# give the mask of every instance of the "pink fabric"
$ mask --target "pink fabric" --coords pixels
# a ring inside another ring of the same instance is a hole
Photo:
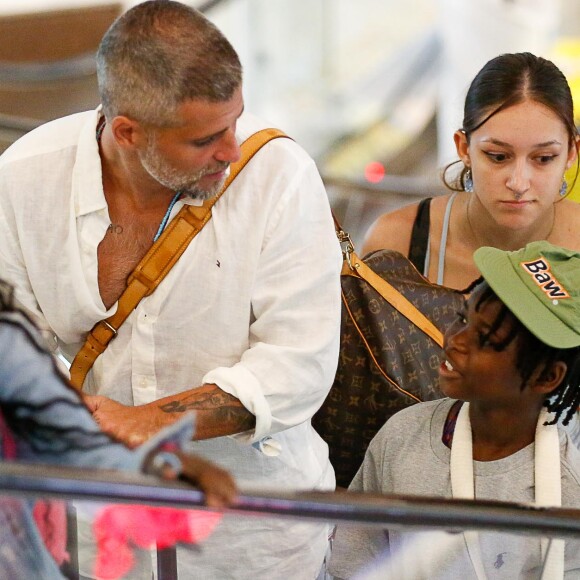
[[[56,562],[59,566],[70,560],[70,554],[66,551],[67,531],[66,502],[61,501],[54,501],[36,500],[33,510],[33,517],[46,547]]]
[[[66,508],[65,502],[59,501],[36,500],[33,510],[33,516],[41,537],[47,549],[59,566],[70,560],[70,556],[66,549],[67,535]],[[16,442],[5,421],[0,409],[0,436],[2,440],[2,459],[11,461],[17,459],[17,449]]]
[[[196,544],[209,536],[222,517],[220,513],[205,511],[195,511],[131,505],[111,505],[103,509],[96,518],[93,527],[97,550],[97,556],[94,573],[99,578],[110,580],[118,579],[131,570],[134,564],[133,547],[149,549],[155,545],[162,550],[180,543]]]
[[[8,428],[6,424],[1,410],[0,411],[0,436],[2,439],[2,449],[3,459],[12,460],[16,459],[16,451],[17,453],[16,443],[12,434]]]

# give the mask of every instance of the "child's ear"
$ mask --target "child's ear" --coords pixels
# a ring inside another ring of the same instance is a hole
[[[562,382],[567,371],[567,366],[565,362],[561,361],[556,361],[549,366],[538,372],[537,378],[532,377],[531,385],[534,390],[545,395],[548,395],[556,389]]]

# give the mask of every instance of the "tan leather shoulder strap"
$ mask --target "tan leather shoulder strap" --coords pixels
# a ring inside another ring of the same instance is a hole
[[[437,343],[441,347],[443,347],[443,335],[439,329],[426,317],[404,296],[395,288],[377,274],[369,267],[353,252],[350,257],[352,268],[347,264],[343,266],[343,274],[357,276],[363,279],[373,287],[380,295],[403,315]]]
[[[361,260],[354,250],[349,234],[343,230],[335,215],[333,214],[336,233],[343,250],[343,266],[341,275],[349,275],[362,278],[396,309],[437,343],[441,347],[443,347],[443,334],[434,324],[395,288],[377,274]]]
[[[213,206],[244,167],[264,145],[273,139],[288,136],[277,129],[269,128],[256,132],[240,145],[242,154],[239,161],[231,165],[230,173],[221,190],[215,197],[207,201],[201,206],[184,205],[176,216],[169,224],[128,278],[127,286],[118,301],[116,312],[110,317],[97,323],[88,334],[84,344],[77,354],[70,368],[71,382],[74,387],[80,390],[90,369],[98,357],[107,347],[109,343],[117,334],[119,328],[144,297],[149,295],[154,291],[181,256],[191,241],[211,218],[211,210]]]

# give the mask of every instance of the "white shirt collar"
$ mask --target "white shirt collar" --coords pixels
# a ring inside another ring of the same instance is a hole
[[[96,127],[102,114],[100,105],[91,115],[87,117],[79,135],[76,157],[72,177],[72,189],[75,208],[75,214],[77,218],[84,215],[101,210],[106,209],[107,205],[103,190],[101,161],[98,144],[96,138]]]

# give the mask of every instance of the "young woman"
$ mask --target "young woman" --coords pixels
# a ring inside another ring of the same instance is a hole
[[[453,134],[461,168],[456,179],[450,179],[455,163],[444,170],[443,181],[454,193],[422,203],[410,205],[380,217],[370,229],[361,253],[385,248],[394,249],[408,256],[431,281],[458,289],[465,289],[478,275],[472,259],[473,253],[478,247],[489,246],[514,251],[535,240],[547,240],[556,245],[580,251],[580,205],[565,199],[571,185],[565,182],[564,174],[577,160],[579,135],[574,123],[572,98],[566,78],[552,62],[528,53],[501,55],[488,62],[472,81],[465,100],[463,128]]]
[[[580,254],[540,241],[512,253],[489,247],[478,249],[473,259],[483,278],[470,297],[465,310],[446,334],[443,361],[440,368],[440,388],[448,398],[417,404],[393,416],[371,442],[363,463],[349,489],[355,491],[484,499],[580,508],[580,453],[564,425],[576,420],[580,394]],[[428,578],[540,578],[543,548],[539,538],[482,532],[476,538],[466,533],[468,550],[462,542],[459,553],[431,571]],[[348,578],[380,552],[395,553],[416,539],[415,533],[339,526],[330,569],[338,578]],[[550,553],[551,578],[580,576],[580,549],[555,541]],[[472,557],[479,550],[482,558]]]
[[[169,428],[139,448],[131,450],[102,433],[78,394],[59,373],[52,357],[41,345],[37,330],[23,313],[12,306],[11,288],[0,280],[0,460],[59,465],[147,472],[168,479],[174,479],[180,475],[199,485],[205,493],[208,505],[220,507],[232,502],[236,494],[235,484],[227,472],[200,458],[180,451],[181,446],[191,439],[192,422],[190,417]],[[38,528],[34,502],[0,496],[0,577],[13,579],[62,578],[58,567],[66,556],[63,519],[64,510],[46,503],[41,510],[44,534]]]

